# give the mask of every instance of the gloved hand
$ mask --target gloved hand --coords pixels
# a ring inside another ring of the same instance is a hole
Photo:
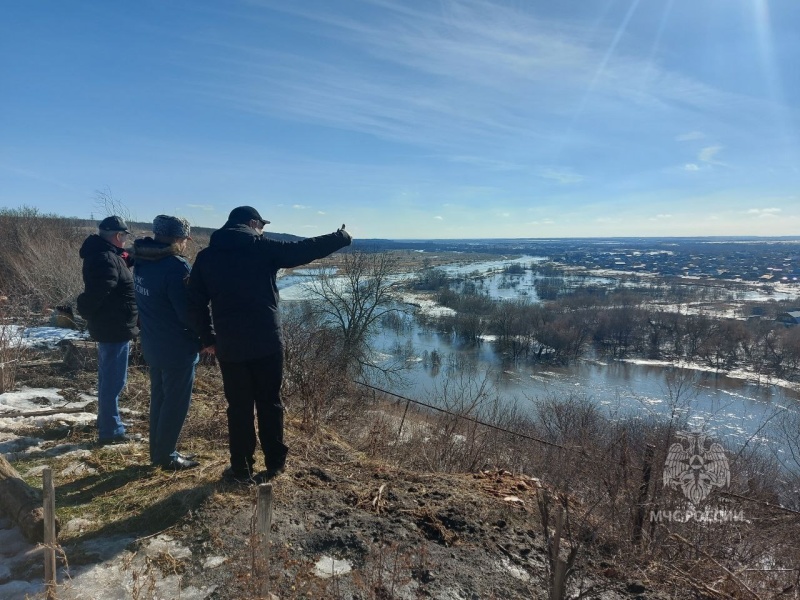
[[[345,228],[345,224],[341,224],[343,225],[337,231],[341,231],[348,241],[352,241],[352,235],[347,232]]]

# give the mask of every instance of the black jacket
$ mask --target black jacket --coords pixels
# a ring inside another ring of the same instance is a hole
[[[80,256],[83,260],[82,272],[85,289],[77,298],[77,307],[80,314],[87,320],[89,332],[94,339],[100,342],[123,342],[133,339],[138,332],[137,325],[137,309],[135,298],[133,275],[126,261],[127,253],[122,249],[118,248],[94,233],[85,240],[80,250]]]
[[[294,242],[280,242],[263,237],[246,225],[225,226],[212,234],[209,247],[199,253],[192,268],[189,283],[189,317],[201,339],[203,347],[215,344],[218,359],[229,362],[241,362],[262,358],[282,351],[283,342],[278,311],[279,295],[276,282],[276,274],[279,269],[299,266],[326,256],[352,242],[348,233],[342,231]]]

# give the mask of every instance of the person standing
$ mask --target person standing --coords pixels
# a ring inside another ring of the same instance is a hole
[[[185,218],[163,215],[158,215],[152,223],[153,238],[147,237],[134,241],[135,268],[134,273],[136,300],[140,317],[142,351],[149,368],[151,393],[149,426],[150,460],[152,465],[168,469],[182,470],[199,466],[193,457],[180,454],[175,448],[190,405],[196,365],[199,359],[199,339],[190,326],[187,310],[187,283],[191,268],[183,254],[190,236],[190,225]]]
[[[109,216],[98,224],[98,233],[90,235],[80,247],[80,256],[83,260],[82,271],[84,290],[77,298],[77,308],[82,317],[86,319],[90,336],[98,342],[98,412],[97,417],[98,443],[102,445],[138,441],[140,436],[127,434],[119,413],[119,397],[126,384],[130,342],[137,334],[137,309],[134,294],[134,283],[130,268],[132,261],[123,246],[129,235],[129,228],[120,216]]]
[[[299,266],[324,257],[350,244],[352,238],[343,226],[333,233],[294,242],[275,241],[262,236],[264,226],[268,224],[253,207],[241,206],[232,210],[226,223],[211,235],[209,247],[198,254],[189,279],[189,313],[203,347],[216,354],[222,374],[224,391],[227,402],[230,465],[222,475],[228,480],[246,483],[272,478],[284,469],[288,449],[283,440],[283,408],[280,393],[283,371],[283,341],[278,310],[279,295],[275,278],[279,269]],[[258,423],[258,435],[265,458],[266,471],[254,477],[256,438],[253,415],[255,407]]]

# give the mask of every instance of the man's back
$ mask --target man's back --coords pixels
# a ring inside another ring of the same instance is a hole
[[[215,343],[217,355],[222,361],[239,362],[260,358],[282,351],[283,344],[278,311],[279,294],[277,288],[276,277],[278,269],[298,266],[326,256],[350,243],[350,236],[343,231],[295,242],[280,242],[265,238],[246,225],[234,225],[217,230],[212,236],[209,247],[199,252],[190,276],[190,314],[204,346]],[[210,300],[212,309],[213,331],[209,320],[207,305]]]
[[[131,272],[122,256],[122,250],[117,249],[97,235],[91,235],[85,241],[80,250],[80,255],[83,260],[83,278],[86,290],[77,297],[77,307],[80,314],[87,320],[89,331],[93,338],[101,342],[123,342],[132,339],[137,332],[137,310],[135,300],[133,278]]]

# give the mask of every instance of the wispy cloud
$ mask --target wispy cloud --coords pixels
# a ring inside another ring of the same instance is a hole
[[[561,184],[574,184],[582,182],[584,177],[567,168],[549,167],[540,167],[535,170],[536,175],[544,179],[556,181]]]
[[[729,93],[664,68],[640,53],[618,49],[611,60],[605,55],[617,31],[544,17],[536,11],[501,5],[489,0],[439,4],[421,9],[396,0],[365,0],[383,14],[381,19],[357,18],[343,11],[263,0],[254,4],[263,8],[265,21],[273,11],[284,12],[312,31],[335,42],[336,55],[299,54],[270,46],[204,39],[197,42],[217,45],[207,66],[215,76],[196,81],[193,90],[236,108],[309,122],[435,148],[455,150],[454,159],[500,170],[517,168],[516,164],[498,156],[510,141],[522,139],[561,143],[565,126],[575,118],[576,99],[583,97],[590,81],[592,101],[586,108],[604,117],[605,128],[636,119],[650,126],[665,109],[723,119],[758,105],[752,98]],[[464,153],[465,147],[481,147],[481,156]],[[695,131],[678,136],[699,139]],[[645,86],[642,80],[643,72],[649,74]]]
[[[700,152],[698,156],[698,160],[709,164],[718,165],[723,165],[725,164],[716,160],[716,155],[724,148],[720,145],[715,145],[703,148]]]
[[[655,221],[672,219],[674,215],[670,214],[658,214],[653,217],[648,218],[651,221]]]
[[[186,207],[191,209],[200,210],[207,212],[210,212],[215,210],[214,206],[210,204],[186,204]]]
[[[294,209],[301,210],[305,210],[309,208],[310,207],[303,205],[299,204],[295,204],[291,207]]]
[[[526,167],[520,164],[499,160],[482,157],[472,156],[451,156],[446,159],[451,162],[471,165],[495,171],[513,171],[524,170]]]
[[[693,131],[682,134],[675,137],[675,140],[681,142],[691,141],[703,139],[706,137],[704,133],[697,131]]]
[[[694,163],[686,163],[688,164],[684,165],[683,169],[687,171],[699,171],[699,168],[700,169],[698,165]]]
[[[769,218],[776,217],[778,213],[782,213],[782,209],[778,208],[765,208],[761,209],[757,208],[753,208],[746,211],[746,214],[750,215],[754,215],[760,218]]]
[[[444,220],[442,216],[437,216],[439,215],[432,217],[436,220]]]

